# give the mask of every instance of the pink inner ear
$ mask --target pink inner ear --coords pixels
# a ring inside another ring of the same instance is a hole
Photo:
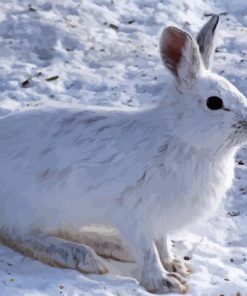
[[[189,35],[184,32],[173,27],[169,27],[167,28],[166,28],[162,35],[161,42],[161,54],[163,61],[167,67],[174,75],[178,77],[178,71],[177,71],[182,55],[182,49],[184,48],[186,41],[189,36]]]

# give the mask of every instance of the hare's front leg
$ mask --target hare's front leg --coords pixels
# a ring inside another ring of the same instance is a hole
[[[104,274],[108,272],[107,268],[104,265],[101,260],[91,248],[85,245],[71,242],[56,237],[45,235],[29,235],[22,238],[17,239],[12,241],[8,240],[7,242],[10,246],[14,246],[16,250],[28,256],[39,260],[47,264],[60,267],[67,268],[75,269],[83,273],[87,273]]]
[[[140,283],[150,292],[160,294],[170,292],[181,293],[185,293],[187,289],[184,278],[178,274],[172,272],[168,272],[164,269],[160,260],[158,252],[155,244],[151,236],[149,236],[147,231],[143,227],[143,225],[140,225],[135,222],[133,225],[130,225],[130,219],[128,219],[128,228],[123,230],[123,225],[121,225],[120,230],[127,239],[132,247],[139,265],[140,269],[140,276],[141,278]]]
[[[163,237],[157,240],[156,241],[156,245],[159,255],[162,264],[167,271],[172,272],[177,272],[183,276],[186,277],[192,272],[190,267],[186,264],[176,258],[174,258],[169,248],[168,243],[168,238],[165,234]]]

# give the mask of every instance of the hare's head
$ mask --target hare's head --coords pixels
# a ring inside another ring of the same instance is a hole
[[[160,44],[161,57],[165,65],[171,72],[175,78],[174,89],[174,93],[168,98],[174,125],[174,132],[184,141],[198,148],[203,148],[217,151],[222,149],[227,150],[233,147],[237,147],[242,144],[247,140],[247,101],[244,95],[239,92],[231,83],[222,77],[216,74],[211,72],[210,68],[215,47],[214,45],[216,29],[219,21],[219,17],[214,15],[202,29],[198,35],[197,40],[193,39],[188,33],[173,27],[169,27],[165,28],[162,34]]]

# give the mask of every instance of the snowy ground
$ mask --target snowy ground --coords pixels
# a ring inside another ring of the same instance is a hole
[[[39,0],[0,0],[0,117],[16,110],[43,104],[62,103],[116,106],[138,106],[151,103],[159,99],[164,91],[170,78],[164,70],[159,58],[158,47],[159,36],[163,27],[167,25],[177,25],[195,34],[207,19],[209,13],[222,13],[219,42],[216,57],[215,70],[227,77],[237,85],[243,93],[247,94],[246,78],[247,52],[247,1],[209,0],[66,0],[43,1]],[[188,230],[173,237],[175,246],[173,251],[179,257],[187,256],[194,271],[189,280],[189,295],[221,296],[247,296],[247,150],[242,150],[238,157],[235,187],[229,194],[215,218],[199,228]],[[85,276],[73,271],[53,268],[27,258],[5,247],[0,244],[0,296],[36,295],[65,295],[69,296],[80,295],[114,295],[118,296],[133,295],[149,295],[132,277],[136,267],[123,264],[111,264],[112,273],[125,275],[121,277],[113,275],[101,276]]]

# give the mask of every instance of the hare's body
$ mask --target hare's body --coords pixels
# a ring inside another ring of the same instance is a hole
[[[1,188],[0,193],[0,224],[2,228],[16,229],[20,234],[32,230],[41,230],[47,232],[78,229],[82,226],[92,223],[114,224],[118,227],[119,215],[130,225],[142,216],[148,223],[147,227],[152,227],[153,238],[158,238],[165,230],[169,232],[209,213],[216,208],[225,191],[230,187],[233,177],[234,161],[233,152],[218,158],[205,151],[198,150],[173,136],[176,127],[166,119],[166,113],[158,108],[141,111],[126,111],[82,110],[54,108],[27,111],[10,116],[0,121],[0,161],[4,170],[0,171]],[[155,214],[150,216],[150,207]],[[221,191],[216,190],[220,183]],[[173,128],[172,134],[168,129]],[[133,212],[135,218],[132,222]]]
[[[165,29],[162,35],[160,47],[163,62],[175,77],[175,82],[157,106],[141,110],[39,108],[11,115],[0,120],[0,182],[0,235],[6,243],[27,254],[49,263],[72,268],[89,273],[103,273],[107,270],[91,248],[77,243],[81,227],[92,223],[113,225],[129,243],[140,265],[141,283],[150,291],[161,293],[172,291],[177,292],[186,292],[184,270],[179,262],[172,261],[171,255],[167,246],[167,237],[171,231],[181,228],[190,223],[206,217],[214,211],[232,184],[234,173],[234,158],[237,148],[247,140],[247,106],[245,97],[227,81],[209,70],[212,53],[215,29],[218,23],[218,16],[214,16],[203,28],[198,36],[197,42],[187,33],[172,27]],[[98,254],[119,256],[119,247],[114,246]],[[72,234],[74,243],[61,239],[63,233]],[[94,246],[99,249],[96,242]]]

